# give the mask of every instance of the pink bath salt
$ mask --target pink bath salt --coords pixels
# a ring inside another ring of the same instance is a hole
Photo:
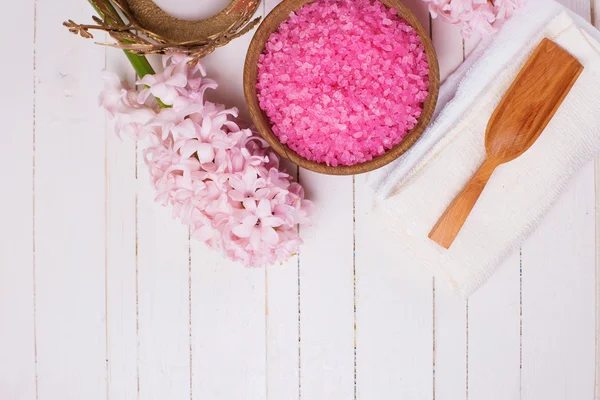
[[[423,103],[428,94],[428,66],[427,57],[419,36],[412,26],[377,0],[317,0],[292,13],[268,39],[265,50],[260,56],[257,87],[260,106],[269,118],[275,135],[303,158],[333,166],[356,164],[366,162],[399,144],[416,124],[423,108]]]

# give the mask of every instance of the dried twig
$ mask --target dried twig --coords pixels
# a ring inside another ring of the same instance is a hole
[[[71,32],[85,38],[91,39],[94,35],[89,31],[94,30],[107,32],[118,43],[96,43],[98,44],[127,50],[134,54],[144,55],[151,54],[164,54],[172,52],[184,52],[193,58],[192,63],[196,63],[199,59],[211,53],[216,48],[224,45],[232,40],[245,34],[256,26],[261,18],[251,19],[256,8],[254,1],[248,2],[246,8],[241,10],[238,19],[221,32],[216,33],[207,37],[199,37],[195,40],[182,42],[175,42],[145,28],[136,20],[128,5],[126,0],[88,0],[102,17],[91,17],[97,25],[85,24],[78,24],[70,19],[62,24]]]

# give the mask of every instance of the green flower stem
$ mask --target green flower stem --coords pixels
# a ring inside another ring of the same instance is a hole
[[[156,73],[146,57],[144,56],[135,54],[128,50],[123,50],[126,56],[130,62],[139,77],[142,78],[146,75]],[[110,22],[102,12],[96,6],[93,2],[88,0],[99,16],[107,22]],[[161,108],[166,108],[170,107],[162,102],[159,98],[155,98]],[[111,8],[115,15],[118,15],[117,11],[114,8],[110,2],[106,2],[107,6]],[[124,22],[120,19],[115,22],[123,24]],[[122,41],[125,43],[133,43],[128,41]]]

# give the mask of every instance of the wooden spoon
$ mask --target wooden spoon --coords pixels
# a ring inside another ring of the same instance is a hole
[[[584,68],[573,56],[549,39],[543,39],[526,63],[496,108],[487,126],[485,141],[486,159],[470,181],[445,211],[429,234],[429,238],[447,249],[452,244],[496,167],[518,157],[531,147],[551,119]]]

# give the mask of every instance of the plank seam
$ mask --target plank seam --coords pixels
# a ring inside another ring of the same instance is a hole
[[[264,268],[264,278],[265,286],[264,290],[265,308],[265,318],[264,322],[265,336],[265,398],[269,400],[269,332],[268,328],[269,324],[269,315],[268,278],[268,269],[266,265]]]
[[[594,396],[596,400],[600,400],[600,320],[600,247],[599,237],[600,221],[599,202],[600,198],[599,193],[600,188],[598,180],[599,180],[600,159],[597,158],[594,167],[595,199],[595,243],[596,247],[595,256],[595,280],[596,284],[595,303],[596,312],[595,331],[595,363],[594,386]],[[593,26],[597,25],[596,0],[590,0],[590,21]]]
[[[264,323],[265,329],[265,398],[268,400],[269,398],[269,332],[268,328],[269,324],[269,315],[268,308],[269,304],[268,291],[268,269],[265,265],[264,277],[265,289],[264,288],[265,310],[265,319]],[[263,21],[266,16],[266,0],[261,0],[262,8],[262,15]]]
[[[435,275],[432,278],[432,326],[433,330],[432,339],[432,352],[433,356],[432,363],[432,368],[433,372],[432,377],[432,399],[435,400],[436,396],[436,284]]]
[[[520,332],[519,341],[519,352],[520,350],[519,359],[519,398],[523,397],[522,396],[522,379],[523,357],[523,270],[522,265],[523,267],[522,246],[519,250],[519,284],[520,288],[519,292],[519,302],[520,300],[519,309],[520,307],[519,316],[519,334]]]
[[[107,130],[108,130],[107,118],[105,113],[104,120],[105,147],[104,156],[105,188],[104,214],[104,234],[105,248],[104,252],[105,262],[104,268],[105,285],[104,289],[105,303],[105,311],[104,315],[105,321],[105,358],[106,390],[106,399],[109,400],[110,396],[110,385],[109,342],[110,338],[109,327],[109,318],[108,314],[109,310],[108,299],[109,287],[108,289],[109,275],[108,267],[109,261],[109,219],[108,215],[109,211],[109,183],[108,138]],[[107,52],[104,48],[104,69],[106,70],[108,65],[107,60]],[[104,34],[104,40],[108,39],[106,34]]]
[[[354,400],[357,400],[357,290],[356,267],[356,184],[355,175],[352,178],[352,190],[353,212],[353,324],[354,346],[353,362],[354,374]]]
[[[36,400],[39,398],[39,384],[38,361],[37,328],[37,296],[36,273],[36,182],[36,134],[37,90],[37,0],[34,3],[33,22],[34,26],[33,39],[33,105],[32,109],[33,117],[32,148],[32,237],[32,259],[33,307],[33,328],[34,344],[33,342],[34,354],[35,390]]]
[[[298,309],[298,322],[297,326],[298,340],[298,400],[301,400],[302,396],[301,381],[302,377],[301,364],[302,359],[301,358],[301,273],[301,257],[302,256],[298,255],[297,260],[297,280],[298,286],[297,293],[298,299],[297,303]],[[297,174],[297,180],[300,185],[301,183],[300,167],[296,166]],[[298,233],[300,236],[301,229],[298,225]]]
[[[465,302],[466,303],[465,308],[465,328],[466,330],[465,335],[466,339],[465,350],[465,359],[466,357],[465,366],[465,400],[468,400],[469,396],[469,301],[467,298]],[[466,59],[466,44],[464,38],[462,41],[462,53],[463,63]]]
[[[466,303],[466,358],[466,369],[465,400],[469,400],[469,301],[467,298]]]
[[[139,295],[139,169],[138,165],[139,159],[139,150],[138,143],[136,140],[135,147],[135,180],[136,184],[135,201],[135,290],[136,312],[136,372],[137,394],[137,399],[140,400],[140,348],[141,346],[140,341],[140,318]]]
[[[432,278],[432,399],[435,400],[436,396],[436,331],[436,286],[435,275]],[[433,26],[431,13],[428,12],[429,35],[433,43]]]
[[[189,380],[190,400],[194,399],[193,398],[193,336],[192,313],[192,264],[191,241],[191,231],[188,227],[188,292],[189,318],[188,316],[189,332]]]

